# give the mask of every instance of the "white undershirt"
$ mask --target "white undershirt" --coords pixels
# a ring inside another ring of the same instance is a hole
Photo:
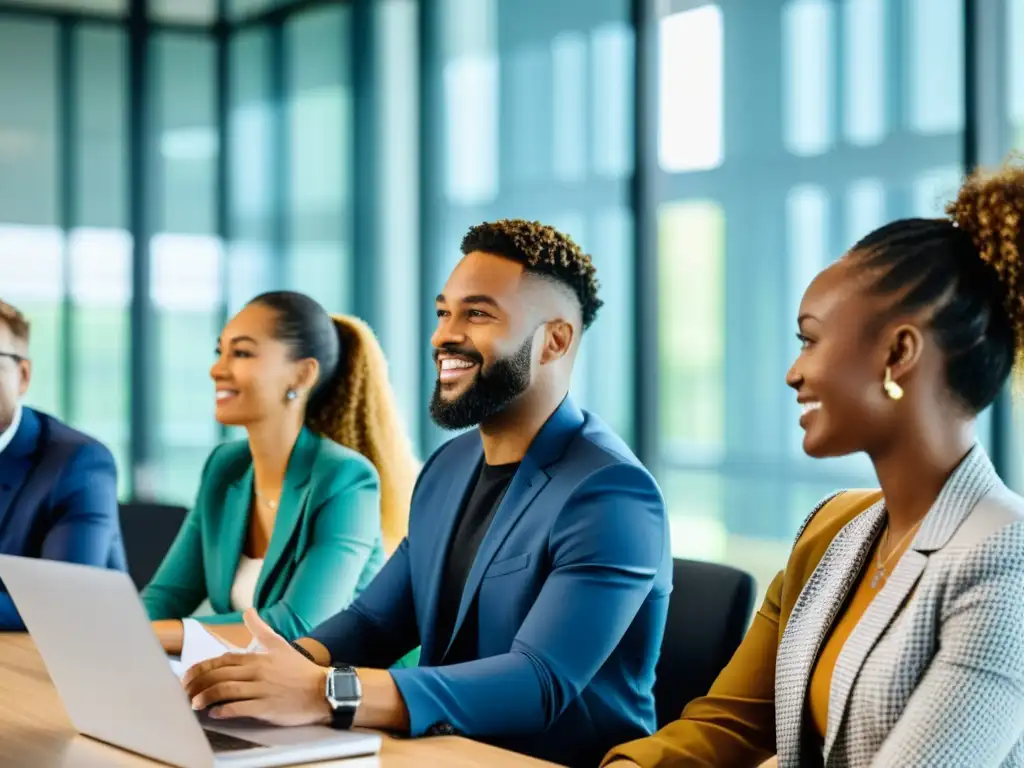
[[[20,403],[16,405],[12,421],[10,425],[4,432],[0,433],[0,455],[12,441],[19,428],[22,415],[22,407]]]
[[[264,559],[254,559],[241,554],[230,595],[231,607],[233,611],[243,611],[253,607],[257,583],[264,563]]]

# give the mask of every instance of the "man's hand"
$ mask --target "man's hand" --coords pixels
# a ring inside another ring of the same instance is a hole
[[[227,654],[196,664],[187,671],[182,681],[195,709],[211,708],[208,714],[214,718],[254,718],[271,724],[289,726],[331,723],[331,710],[325,696],[325,684],[328,670],[308,660],[268,626],[251,608],[244,613],[245,625],[254,638],[266,649],[265,653]]]

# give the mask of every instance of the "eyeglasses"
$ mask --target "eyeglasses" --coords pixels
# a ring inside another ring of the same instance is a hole
[[[27,357],[11,352],[6,352],[0,351],[0,357],[6,357],[12,359],[15,363],[19,363],[23,361],[27,361],[29,359]]]

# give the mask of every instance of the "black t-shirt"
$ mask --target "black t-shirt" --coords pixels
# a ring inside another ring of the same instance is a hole
[[[456,523],[445,561],[441,586],[436,634],[439,648],[444,649],[450,640],[467,579],[482,541],[520,463],[491,466],[484,463]],[[457,643],[444,659],[444,663],[455,663],[472,659],[472,651]],[[472,638],[471,624],[475,623],[475,610],[470,609],[460,633],[461,637]],[[468,654],[471,658],[462,658]]]

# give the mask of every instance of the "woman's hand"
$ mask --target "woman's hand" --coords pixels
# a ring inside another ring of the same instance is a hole
[[[184,634],[182,621],[175,619],[169,620],[159,620],[152,622],[152,627],[164,650],[169,655],[180,655],[182,651],[183,639]]]

